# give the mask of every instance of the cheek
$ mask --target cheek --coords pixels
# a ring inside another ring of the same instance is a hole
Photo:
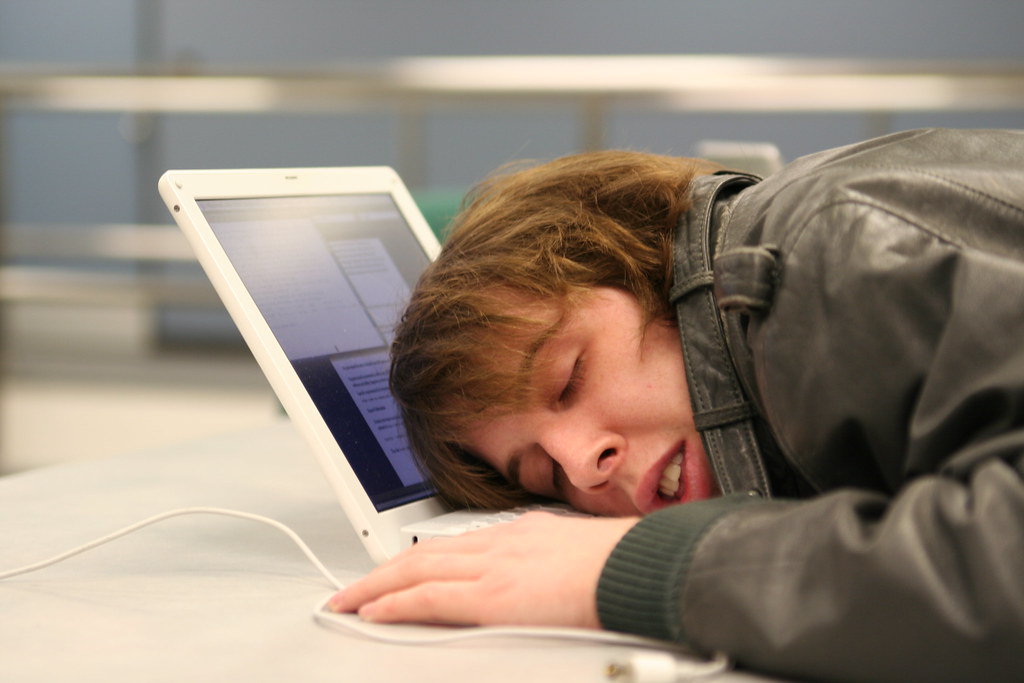
[[[689,411],[689,393],[685,373],[682,350],[677,329],[658,325],[656,336],[652,331],[650,348],[645,349],[644,357],[649,366],[649,391],[660,394],[669,404],[682,402]]]
[[[641,348],[636,349],[632,357],[619,358],[607,365],[606,385],[612,392],[620,395],[623,402],[639,400],[646,401],[657,401],[659,396],[678,395],[686,386],[682,360],[681,348],[669,335],[659,334],[653,340],[650,334]]]

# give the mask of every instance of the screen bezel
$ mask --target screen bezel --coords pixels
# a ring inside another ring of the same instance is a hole
[[[430,261],[436,258],[441,246],[396,172],[388,167],[351,167],[345,168],[241,170],[227,171],[169,171],[162,176],[159,186],[162,197],[192,246],[200,263],[292,421],[306,439],[351,522],[373,558],[380,562],[401,550],[400,530],[404,525],[444,513],[444,507],[434,495],[380,512],[366,494],[342,449],[317,409],[313,400],[247,289],[199,207],[198,202],[211,199],[295,196],[329,196],[388,193]]]

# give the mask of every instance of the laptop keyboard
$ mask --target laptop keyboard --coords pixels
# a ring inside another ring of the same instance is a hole
[[[517,507],[493,513],[475,513],[472,518],[450,524],[439,535],[455,535],[492,526],[498,524],[510,522],[529,512],[539,511],[569,517],[591,517],[592,515],[575,510],[565,506],[537,504]]]

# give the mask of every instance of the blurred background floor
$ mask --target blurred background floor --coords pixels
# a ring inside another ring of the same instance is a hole
[[[167,348],[153,343],[150,310],[131,307],[8,305],[3,310],[3,349],[0,390],[0,475],[61,462],[109,456],[263,424],[281,418],[280,409],[267,382],[250,354],[243,347],[227,345],[221,348]]]

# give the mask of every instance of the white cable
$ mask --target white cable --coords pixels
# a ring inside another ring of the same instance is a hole
[[[413,626],[406,629],[399,625],[382,625],[363,622],[357,616],[331,613],[326,606],[329,597],[319,602],[313,614],[318,622],[358,633],[378,641],[396,644],[420,644],[450,642],[478,638],[517,637],[556,638],[566,640],[583,640],[632,646],[664,648],[666,643],[640,637],[603,631],[561,628],[515,627],[479,627],[435,628],[425,629],[421,626]],[[256,514],[215,507],[190,507],[165,512],[143,520],[42,561],[0,573],[1,580],[41,570],[140,530],[145,527],[174,517],[192,514],[213,514],[260,522],[278,529],[289,537],[337,591],[345,587],[323,564],[296,532],[277,520]]]
[[[10,570],[0,572],[0,580],[37,571],[61,562],[82,553],[120,538],[145,527],[170,518],[191,514],[213,514],[238,518],[264,523],[281,531],[291,538],[316,568],[333,587],[340,590],[345,586],[328,570],[299,536],[287,526],[273,519],[256,514],[214,507],[192,507],[174,510],[156,515],[50,558],[33,564]]]
[[[375,624],[363,621],[356,614],[342,614],[331,612],[327,606],[328,598],[318,603],[314,610],[314,618],[321,624],[357,633],[375,640],[392,644],[415,645],[441,644],[473,639],[496,638],[540,638],[550,640],[565,640],[648,648],[664,651],[672,645],[666,642],[629,634],[591,629],[560,627],[495,626],[453,627],[398,624]]]
[[[672,646],[665,642],[626,634],[596,630],[549,627],[462,627],[443,628],[408,625],[385,625],[363,622],[356,615],[331,613],[327,607],[327,597],[314,608],[314,618],[319,623],[354,632],[380,642],[407,645],[435,644],[482,638],[538,638],[583,641],[644,648],[647,652],[634,654],[626,664],[610,664],[606,672],[610,678],[621,678],[627,683],[658,683],[677,679],[663,679],[670,661],[676,672],[686,662],[665,649]],[[277,529],[287,535],[299,548],[313,565],[337,591],[345,587],[323,564],[296,532],[277,520],[256,514],[215,507],[189,507],[161,513],[42,561],[17,568],[0,572],[0,580],[38,571],[167,519],[192,514],[213,514],[259,522]],[[704,675],[726,669],[716,661],[710,663],[719,668]]]

